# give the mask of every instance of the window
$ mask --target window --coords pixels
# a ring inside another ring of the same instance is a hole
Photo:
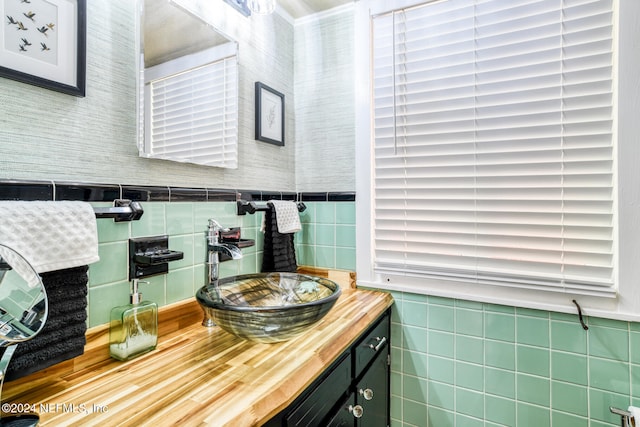
[[[460,289],[477,289],[479,284],[519,288],[539,293],[540,289],[575,295],[615,296],[618,289],[617,275],[616,110],[616,14],[614,1],[577,0],[573,1],[447,0],[400,7],[390,11],[368,10],[371,39],[371,76],[370,149],[360,148],[371,158],[370,189],[359,186],[370,194],[370,253],[358,258],[358,274],[373,285],[398,282],[399,278],[416,278],[440,285],[436,293],[446,294],[458,284],[474,284]],[[368,240],[359,232],[359,243]]]
[[[237,127],[238,119],[238,68],[235,42],[225,45],[173,60],[145,70],[146,85],[145,94],[145,143],[141,154],[150,157],[235,169],[238,165],[237,147],[238,143]]]

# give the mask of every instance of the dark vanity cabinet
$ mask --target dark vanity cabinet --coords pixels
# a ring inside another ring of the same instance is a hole
[[[377,357],[371,366],[363,376],[356,386],[354,395],[356,406],[360,405],[362,408],[362,416],[357,419],[357,426],[378,427],[385,427],[389,425],[389,359],[386,355],[383,357]]]
[[[379,318],[309,387],[286,409],[265,424],[269,427],[313,427],[317,426],[348,427],[386,427],[390,425],[390,373],[389,369],[390,351],[390,308]]]

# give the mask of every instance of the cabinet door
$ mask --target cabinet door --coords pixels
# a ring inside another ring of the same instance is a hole
[[[377,356],[381,354],[388,354],[390,331],[390,318],[388,314],[385,314],[376,326],[368,332],[358,344],[354,348],[355,369],[354,374],[354,378],[359,378],[371,361]]]
[[[297,405],[290,414],[285,417],[285,427],[313,427],[322,425],[322,420],[327,418],[332,409],[349,391],[349,387],[351,383],[351,360],[348,353],[342,359],[335,367],[300,404]]]
[[[351,394],[342,404],[338,409],[330,418],[326,424],[327,427],[354,427],[356,422],[353,413],[353,408],[355,405],[355,395]]]
[[[389,405],[389,367],[387,361],[387,351],[378,355],[374,362],[356,386],[356,405],[362,407],[362,416],[357,419],[357,426],[368,427],[384,427],[388,426],[390,422]]]

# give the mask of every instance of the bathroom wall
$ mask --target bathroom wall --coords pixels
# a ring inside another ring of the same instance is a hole
[[[99,0],[88,2],[87,47],[87,97],[79,98],[0,78],[0,120],[3,130],[0,136],[0,179],[45,181],[129,185],[152,185],[195,188],[214,187],[233,195],[241,189],[288,191],[295,189],[295,134],[293,84],[294,24],[279,15],[245,18],[232,11],[233,28],[223,28],[239,42],[240,62],[240,169],[233,171],[139,158],[136,146],[135,59],[135,3],[130,0]],[[110,307],[128,302],[129,284],[127,280],[127,238],[168,233],[172,249],[185,251],[185,259],[171,264],[169,275],[150,278],[141,288],[145,297],[164,305],[192,296],[204,277],[204,242],[202,234],[208,218],[213,217],[227,226],[242,226],[244,237],[256,236],[259,245],[245,250],[243,261],[223,263],[222,275],[259,271],[261,261],[259,225],[261,214],[239,218],[235,213],[235,202],[166,201],[143,202],[145,213],[140,221],[129,223],[115,223],[110,220],[98,220],[101,261],[90,268],[89,327],[107,322]],[[316,208],[317,202],[311,202],[303,218],[305,229],[296,239],[300,261],[326,267],[355,269],[354,224],[354,208],[353,199],[346,203],[326,202],[326,206]],[[254,81],[261,81],[286,94],[286,146],[280,147],[253,140]],[[317,179],[313,191],[330,191],[337,180],[326,182]],[[60,199],[53,186],[42,199]],[[21,199],[20,194],[4,194],[4,199]],[[334,169],[333,176],[342,175],[342,169]],[[331,141],[325,141],[328,152]],[[343,205],[351,205],[345,213]]]
[[[134,39],[135,23],[134,2],[127,0],[100,0],[87,2],[87,89],[85,98],[77,98],[4,78],[0,79],[0,178],[50,179],[57,178],[81,179],[110,182],[115,175],[136,173],[144,167],[138,160],[135,145],[135,58]]]
[[[294,71],[296,100],[296,181],[297,191],[318,191],[319,184],[333,191],[355,191],[355,145],[354,66],[353,43],[354,35],[353,4],[343,7],[296,21],[295,28]]]
[[[171,248],[185,252],[185,259],[170,264],[170,274],[151,278],[141,287],[144,297],[163,305],[191,297],[204,280],[204,232],[207,218],[214,217],[226,226],[242,226],[244,236],[258,240],[257,246],[245,250],[242,261],[222,263],[222,275],[254,272],[260,270],[262,239],[258,230],[262,214],[243,217],[235,215],[235,194],[244,190],[269,191],[275,199],[295,187],[295,104],[293,95],[294,67],[294,23],[278,15],[245,19],[232,10],[223,30],[239,41],[241,85],[240,144],[240,169],[233,171],[139,158],[136,147],[135,60],[135,4],[130,0],[88,1],[87,50],[87,97],[79,98],[0,78],[0,119],[3,129],[0,139],[0,200],[85,200],[103,206],[110,197],[92,197],[95,191],[118,198],[127,186],[158,186],[162,195],[141,199],[145,212],[141,220],[129,223],[116,223],[108,219],[98,221],[101,261],[90,267],[89,327],[106,323],[110,307],[127,303],[129,291],[127,276],[127,242],[130,237],[169,234]],[[355,270],[355,217],[354,196],[332,198],[325,192],[341,188],[352,189],[352,184],[340,185],[341,176],[346,183],[354,181],[348,154],[336,155],[340,150],[353,151],[352,130],[344,129],[349,115],[323,144],[325,155],[321,169],[308,162],[304,172],[307,180],[315,182],[304,186],[314,191],[307,200],[308,210],[301,216],[305,227],[295,238],[299,264]],[[285,93],[287,110],[285,148],[253,140],[253,83],[259,80]],[[305,25],[316,35],[319,27],[328,40],[324,55],[334,63],[348,63],[349,49],[333,49],[343,37],[349,40],[350,14],[328,15],[329,27],[314,20]],[[209,202],[182,195],[195,191],[206,194],[212,187],[227,194],[226,201]],[[346,80],[342,76],[339,87],[330,83],[334,77],[315,74],[342,97],[340,104],[350,111],[351,97],[343,91]],[[343,114],[339,110],[325,114],[325,131]],[[299,66],[296,73],[303,78],[298,87],[305,93],[312,82]],[[345,24],[345,34],[331,32],[341,22]],[[13,184],[26,188],[32,180],[36,181],[29,191],[15,190]],[[183,190],[181,196],[169,197],[170,188]],[[324,91],[316,87],[308,89],[311,98]],[[314,36],[304,43],[320,43]],[[314,174],[322,178],[332,176],[329,180],[309,178]],[[334,164],[330,174],[322,172]],[[329,105],[326,100],[316,108]],[[336,164],[333,157],[343,159]],[[312,59],[306,55],[304,64]],[[100,188],[113,183],[112,188]]]
[[[631,404],[640,406],[640,327],[638,323],[618,321],[590,317],[586,319],[589,329],[583,330],[577,315],[571,315],[405,293],[394,293],[395,305],[392,320],[392,426],[448,427],[458,426],[587,427],[620,426],[620,417],[609,413],[609,405],[625,409]]]
[[[227,170],[138,157],[136,142],[136,89],[135,2],[128,0],[96,0],[87,4],[87,96],[81,99],[0,77],[0,121],[3,131],[0,135],[0,179],[28,179],[148,185],[202,186],[224,188],[248,188],[272,191],[355,191],[353,105],[352,6],[319,17],[310,18],[297,24],[277,14],[245,18],[233,11],[225,18],[223,32],[238,40],[240,61],[239,169]],[[260,81],[285,94],[286,135],[284,148],[254,140],[254,82]],[[230,8],[219,0],[217,7]],[[204,16],[218,25],[214,17]],[[194,0],[180,0],[187,5]]]
[[[205,232],[209,217],[213,218],[226,227],[242,227],[242,238],[255,239],[256,245],[242,250],[244,258],[220,263],[220,277],[259,272],[262,264],[263,234],[259,231],[264,213],[258,212],[252,215],[237,216],[236,202],[189,200],[180,199],[172,202],[143,202],[144,213],[140,221],[126,222],[115,222],[110,219],[98,219],[99,251],[101,260],[89,267],[89,326],[95,326],[108,322],[111,308],[129,302],[128,259],[128,238],[135,237],[169,235],[169,249],[184,252],[184,259],[169,263],[169,274],[144,278],[148,283],[139,284],[144,299],[155,302],[161,306],[193,297],[195,293],[205,282],[205,261],[206,257]],[[355,270],[355,204],[349,195],[323,194],[323,199],[332,201],[308,201],[318,199],[318,193],[308,194],[302,193],[294,196],[305,201],[306,209],[301,215],[303,230],[294,235],[298,265]],[[104,203],[94,203],[95,206],[109,206]]]
[[[239,169],[230,170],[140,158],[136,144],[136,57],[135,34],[137,26],[134,0],[94,0],[87,2],[87,37],[86,98],[77,98],[0,77],[0,178],[58,180],[104,183],[122,183],[144,185],[208,186],[222,188],[257,188],[262,190],[295,191],[295,131],[293,113],[293,25],[278,15],[243,19],[238,29],[240,60]],[[286,146],[279,147],[254,140],[254,81],[262,81],[286,94],[287,103]]]
[[[111,308],[129,303],[128,256],[128,238],[135,237],[169,235],[169,249],[184,252],[184,259],[169,263],[169,274],[147,277],[139,286],[144,300],[152,301],[162,306],[193,297],[198,289],[205,284],[205,268],[206,252],[205,231],[210,217],[227,227],[241,226],[243,238],[258,240],[255,246],[243,249],[243,259],[221,263],[220,273],[221,277],[237,274],[248,274],[260,271],[262,239],[258,232],[261,215],[236,216],[236,202],[200,202],[186,201],[170,202],[142,202],[144,213],[140,221],[116,222],[110,219],[98,219],[99,252],[100,261],[89,266],[88,313],[89,327],[100,325],[108,322]],[[105,203],[93,203],[97,206],[105,206]]]
[[[337,194],[329,194],[329,201],[306,202],[307,209],[301,215],[302,230],[296,234],[294,241],[296,245],[296,253],[298,264],[325,268],[355,271],[356,262],[355,255],[355,220],[356,222],[354,195],[349,193]]]
[[[108,323],[110,310],[114,307],[128,303],[130,295],[128,242],[130,238],[167,235],[170,249],[183,252],[183,260],[169,262],[169,273],[144,278],[139,288],[144,298],[162,306],[193,297],[198,289],[205,284],[206,234],[208,219],[213,218],[225,227],[241,227],[242,238],[254,240],[256,245],[242,249],[243,259],[223,262],[220,267],[220,277],[261,272],[264,238],[260,228],[264,213],[238,215],[236,197],[255,201],[260,205],[271,199],[298,200],[303,202],[307,208],[301,213],[302,230],[294,234],[294,240],[298,265],[355,270],[355,193],[328,192],[298,193],[227,190],[197,187],[177,187],[71,183],[60,181],[21,181],[0,179],[0,200],[61,200],[86,201],[97,207],[110,207],[114,199],[123,198],[138,201],[145,212],[139,220],[127,222],[117,222],[110,218],[97,218],[100,261],[89,265],[88,314],[88,327]]]

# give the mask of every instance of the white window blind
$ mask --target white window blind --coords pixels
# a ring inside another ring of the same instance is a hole
[[[204,63],[188,64],[188,68],[175,64],[171,67],[171,73],[159,76],[148,80],[149,96],[146,110],[148,119],[145,148],[146,154],[151,157],[181,161],[210,166],[237,168],[238,146],[237,124],[238,120],[238,73],[237,56],[233,55],[222,59]]]
[[[615,294],[614,258],[613,33],[613,0],[452,0],[429,3],[372,17],[373,91],[375,266],[376,272],[598,295]]]

